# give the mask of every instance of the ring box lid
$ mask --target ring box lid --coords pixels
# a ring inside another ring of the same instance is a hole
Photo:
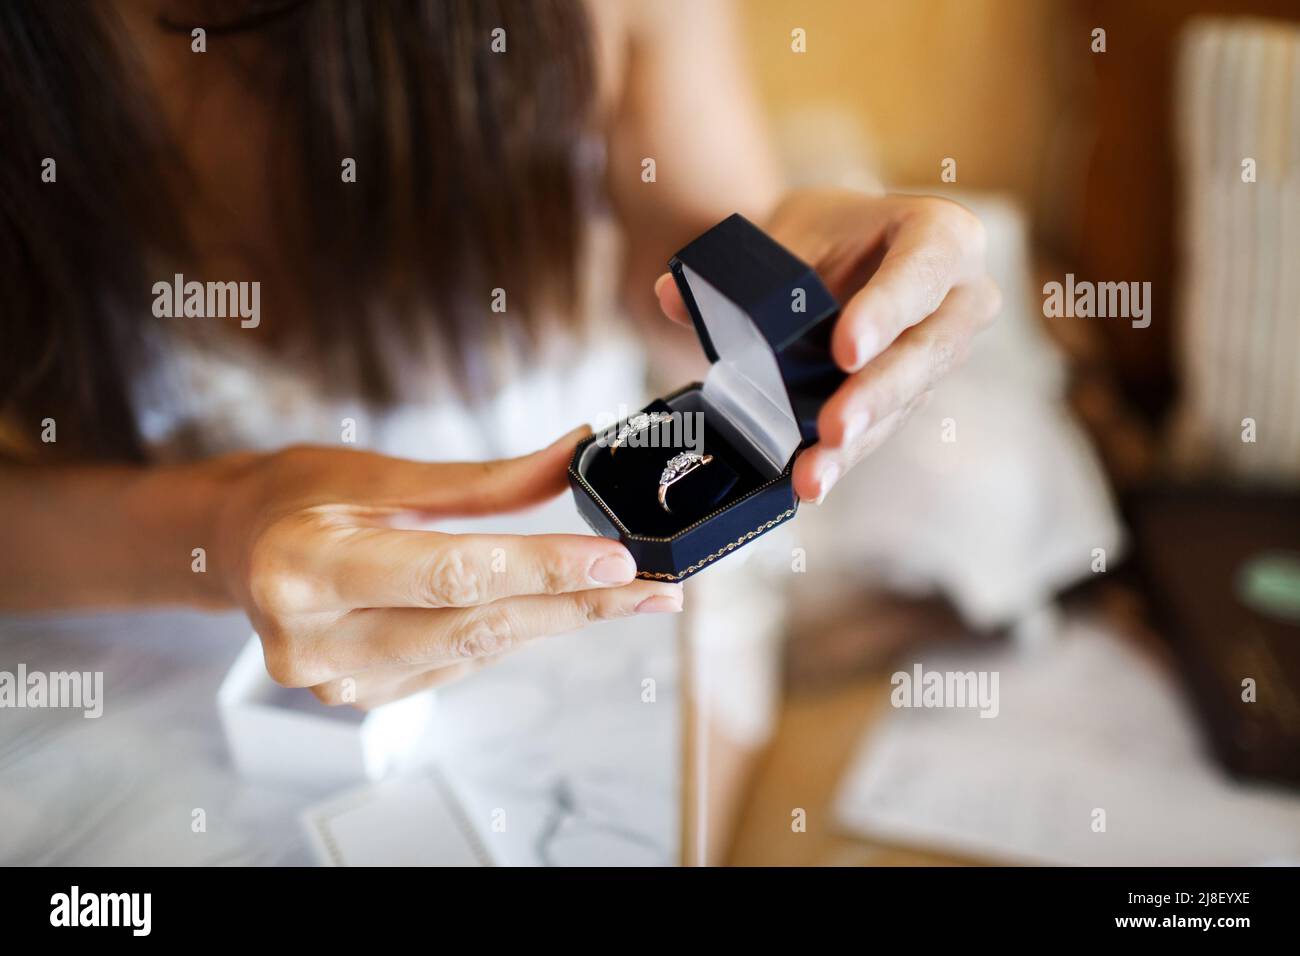
[[[703,387],[706,400],[729,419],[753,443],[777,472],[784,469],[799,446],[817,441],[817,412],[845,377],[830,356],[830,334],[840,307],[813,269],[741,215],[733,214],[682,248],[668,263],[711,366]]]

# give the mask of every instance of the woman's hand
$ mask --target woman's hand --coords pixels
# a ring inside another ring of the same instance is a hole
[[[967,209],[951,201],[930,197],[874,196],[843,190],[824,189],[793,192],[778,207],[765,228],[772,236],[814,268],[843,307],[832,336],[832,357],[850,377],[822,407],[818,422],[820,441],[800,454],[793,473],[794,487],[800,498],[820,501],[847,470],[891,435],[927,397],[937,382],[965,357],[975,334],[990,324],[1000,308],[1000,294],[985,270],[985,236],[983,226]],[[655,284],[661,307],[670,318],[689,323],[689,317],[674,282],[665,274]]]
[[[458,464],[419,464],[362,452],[296,447],[252,462],[232,481],[233,489],[217,516],[218,554],[232,559],[219,567],[232,597],[247,611],[263,643],[268,672],[282,686],[309,687],[322,701],[370,707],[436,685],[528,640],[631,614],[681,610],[681,585],[636,580],[633,560],[621,543],[587,535],[465,535],[395,529],[392,519],[412,512],[426,517],[482,515],[514,510],[548,499],[564,488],[566,466],[581,429],[533,455],[505,461]]]

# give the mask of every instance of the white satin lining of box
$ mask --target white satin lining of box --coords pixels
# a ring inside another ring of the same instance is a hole
[[[774,353],[752,321],[743,311],[687,266],[683,265],[683,272],[718,357],[704,380],[703,393],[709,405],[728,418],[778,472],[783,469],[801,442],[801,436]]]

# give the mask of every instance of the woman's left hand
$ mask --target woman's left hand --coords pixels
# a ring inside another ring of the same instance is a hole
[[[799,455],[792,480],[800,499],[821,501],[843,474],[893,433],[927,397],[940,379],[965,358],[974,335],[989,325],[1000,309],[1001,295],[985,269],[985,230],[977,218],[963,206],[941,198],[897,195],[874,196],[845,190],[821,189],[791,192],[764,226],[777,241],[814,267],[843,308],[832,334],[832,356],[849,377],[821,409],[818,421],[819,441]],[[666,273],[654,285],[664,313],[678,322],[690,321],[674,282]]]

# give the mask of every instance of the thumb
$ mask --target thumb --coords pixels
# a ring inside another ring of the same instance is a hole
[[[661,309],[668,318],[680,324],[690,326],[692,321],[676,283],[670,273],[664,273],[655,281],[654,290]]]
[[[543,449],[521,457],[481,462],[430,463],[392,462],[399,467],[382,482],[383,490],[375,499],[377,505],[459,516],[483,515],[520,510],[547,501],[563,491],[567,483],[567,469],[577,442],[592,432],[586,424],[571,431]]]

